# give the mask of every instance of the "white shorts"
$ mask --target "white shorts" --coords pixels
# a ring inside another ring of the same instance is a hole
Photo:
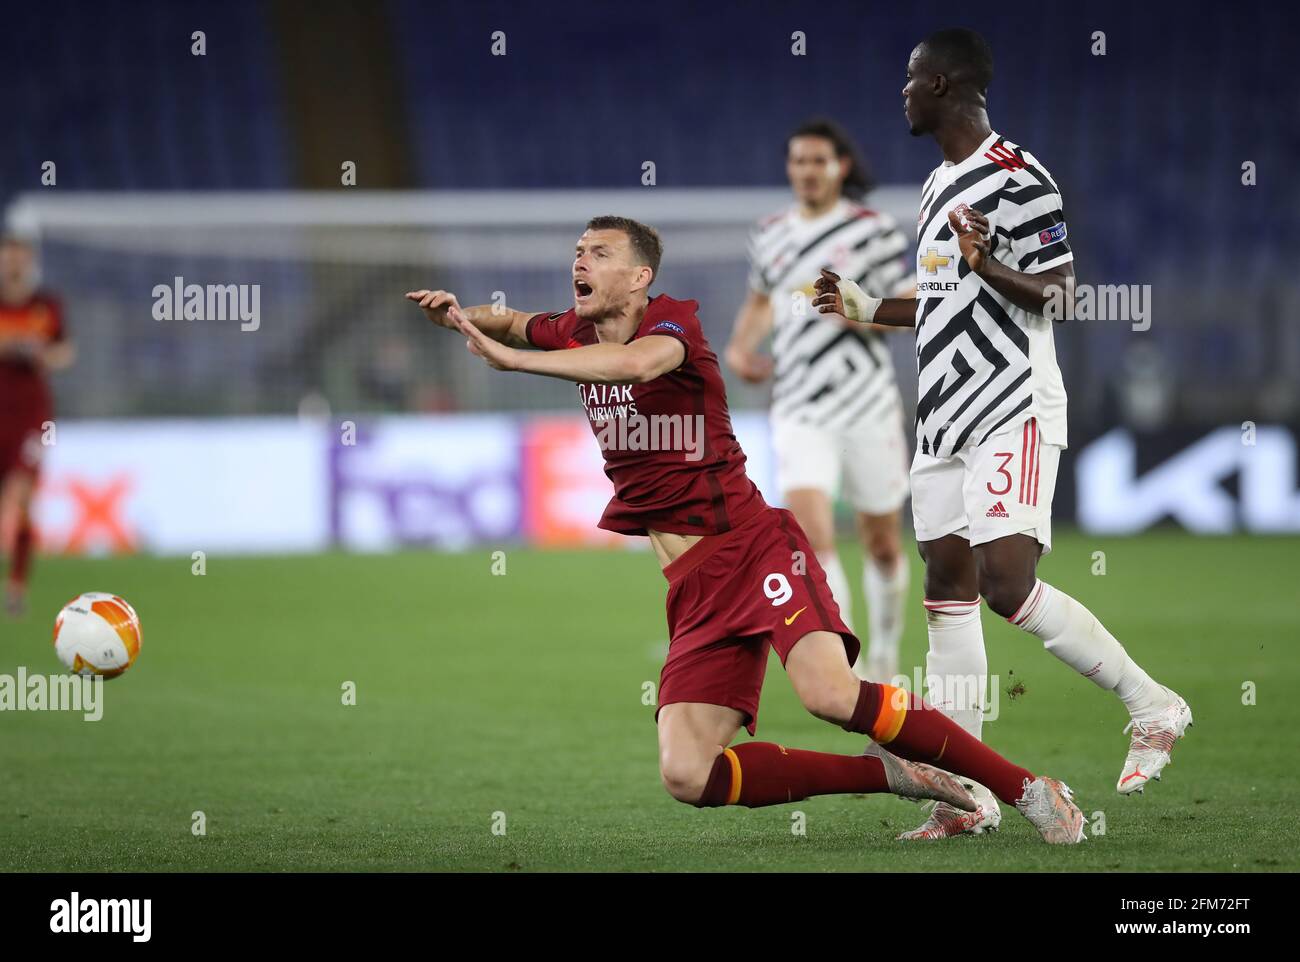
[[[844,497],[857,512],[876,515],[887,514],[899,510],[907,498],[907,444],[900,413],[892,413],[884,418],[863,420],[846,429],[829,430],[790,419],[781,419],[773,421],[773,439],[779,488],[782,493],[809,488],[825,491],[832,499],[838,494],[842,484]]]
[[[983,444],[941,460],[917,451],[911,467],[912,504],[915,534],[919,543],[955,534],[976,545],[1019,533],[1035,537],[1043,546],[1043,554],[1051,551],[1051,508],[1061,447],[1042,442],[1036,419],[1032,418],[987,439]]]

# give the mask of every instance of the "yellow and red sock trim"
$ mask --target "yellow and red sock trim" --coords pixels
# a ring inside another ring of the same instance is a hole
[[[740,799],[742,783],[742,772],[739,757],[732,749],[726,748],[715,758],[709,777],[699,801],[695,803],[697,807],[715,807],[738,804]]]
[[[886,745],[895,739],[902,727],[906,717],[909,698],[907,692],[893,686],[880,684],[880,707],[869,732],[872,739],[879,744]]]
[[[742,783],[742,772],[739,758],[731,748],[725,748],[723,754],[729,763],[731,772],[731,784],[727,799],[725,804],[732,805],[737,804],[740,798]]]

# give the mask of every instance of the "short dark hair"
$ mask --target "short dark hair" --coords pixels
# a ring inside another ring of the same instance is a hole
[[[930,59],[930,66],[938,73],[943,73],[954,87],[968,86],[980,94],[985,94],[993,78],[993,60],[991,48],[985,39],[977,32],[963,28],[951,28],[935,32],[923,41]]]
[[[846,158],[850,164],[850,170],[843,183],[842,193],[853,200],[860,200],[875,187],[875,182],[857,144],[842,126],[832,119],[824,117],[813,117],[803,122],[789,134],[786,140],[787,153],[790,141],[797,137],[808,136],[826,139],[833,144],[837,157]]]
[[[663,243],[657,231],[651,227],[626,217],[614,215],[601,215],[590,219],[586,226],[586,230],[617,230],[623,232],[628,237],[634,256],[652,270],[655,279],[657,279],[663,251]]]

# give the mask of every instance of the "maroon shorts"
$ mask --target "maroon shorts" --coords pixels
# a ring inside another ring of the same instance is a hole
[[[775,649],[783,664],[797,641],[815,630],[841,634],[850,666],[857,659],[860,643],[843,622],[824,573],[802,529],[789,511],[767,507],[735,529],[699,542],[663,570],[670,583],[666,604],[671,643],[659,684],[659,707],[685,701],[727,706],[744,713],[747,731],[755,734],[758,705],[770,647]]]
[[[0,416],[0,479],[15,471],[24,471],[34,476],[38,474],[44,451],[41,436],[45,419],[34,421],[30,418],[13,419]]]

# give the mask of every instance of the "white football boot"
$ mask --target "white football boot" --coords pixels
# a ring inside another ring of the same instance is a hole
[[[917,828],[897,836],[897,840],[936,840],[964,834],[977,835],[987,832],[996,832],[1000,826],[1001,814],[997,799],[985,786],[967,779],[960,779],[961,784],[970,792],[976,803],[976,809],[967,813],[943,802],[936,802],[925,822]]]
[[[970,811],[976,809],[976,803],[970,794],[956,778],[944,771],[928,765],[899,758],[872,742],[864,754],[879,758],[883,764],[889,788],[894,795],[911,800],[934,800],[959,810]]]
[[[1083,814],[1072,799],[1072,793],[1068,786],[1058,780],[1041,776],[1031,782],[1026,778],[1022,797],[1014,803],[1017,810],[1029,820],[1045,841],[1051,844],[1074,844],[1086,840],[1084,829],[1085,820]]]
[[[1131,732],[1130,746],[1116,790],[1123,795],[1142,793],[1148,781],[1160,779],[1162,770],[1169,762],[1174,744],[1193,723],[1192,712],[1184,699],[1166,688],[1173,699],[1169,705],[1152,716],[1132,719],[1124,729],[1125,734]]]

